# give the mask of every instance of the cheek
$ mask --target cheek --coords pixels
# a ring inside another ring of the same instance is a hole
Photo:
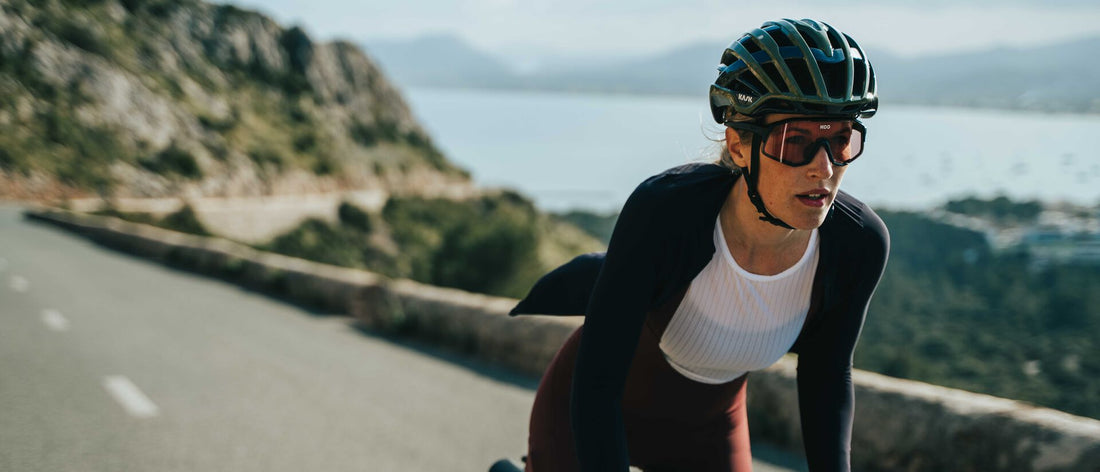
[[[847,170],[847,166],[843,167],[839,167],[835,168],[834,174],[832,180],[839,186]]]
[[[768,164],[762,163],[763,175],[759,183],[759,190],[766,200],[773,201],[777,203],[790,198],[799,186],[800,173],[790,171],[797,168],[787,167],[769,160]],[[805,183],[801,185],[805,188]]]

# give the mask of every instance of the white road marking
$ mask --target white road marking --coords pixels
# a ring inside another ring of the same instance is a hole
[[[0,258],[0,271],[4,271],[7,267],[7,260],[4,258]]]
[[[69,328],[70,324],[69,322],[58,310],[48,309],[42,311],[42,321],[51,329],[58,331],[65,331]]]
[[[9,283],[10,288],[15,291],[21,293],[29,291],[30,284],[26,278],[20,276],[11,276]]]
[[[125,376],[106,376],[103,381],[103,385],[106,389],[123,407],[130,415],[139,418],[148,418],[157,416],[160,413],[158,407]]]

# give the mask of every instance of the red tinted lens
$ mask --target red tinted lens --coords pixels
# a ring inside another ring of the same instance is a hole
[[[833,158],[836,162],[845,163],[853,160],[861,154],[863,141],[861,127],[851,120],[789,120],[773,124],[763,142],[763,154],[782,163],[793,166],[805,165],[811,161],[824,143],[828,143]]]

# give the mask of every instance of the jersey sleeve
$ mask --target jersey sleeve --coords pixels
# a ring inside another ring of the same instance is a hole
[[[869,302],[884,270],[889,250],[889,236],[884,224],[875,214],[867,212],[860,236],[845,242],[858,257],[849,258],[859,266],[845,272],[856,275],[850,284],[837,284],[837,288],[847,288],[847,293],[841,296],[842,301],[821,315],[825,317],[820,328],[808,341],[799,354],[797,376],[800,413],[804,446],[810,472],[848,472],[850,468],[850,453],[854,400],[854,392],[851,375],[854,350],[865,318]]]
[[[661,236],[653,222],[661,201],[651,183],[647,181],[638,187],[626,202],[613,231],[607,252],[591,293],[575,367],[571,395],[571,417],[575,444],[581,471],[628,471],[629,457],[621,408],[624,386],[648,308],[656,293],[657,273],[654,260]]]
[[[592,289],[603,264],[606,254],[602,252],[593,252],[578,256],[541,277],[533,286],[528,293],[510,312],[511,316],[526,314],[565,315],[582,315],[586,312]]]

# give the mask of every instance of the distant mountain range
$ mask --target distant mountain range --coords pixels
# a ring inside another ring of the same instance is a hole
[[[1002,48],[958,54],[904,58],[871,49],[869,53],[879,78],[881,98],[886,102],[935,105],[1024,109],[1050,111],[1100,113],[1100,62],[1092,59],[1100,48],[1099,36],[1040,47],[1024,49]],[[365,47],[397,83],[409,86],[460,88],[519,89],[610,93],[675,94],[696,95],[703,94],[716,75],[715,68],[725,43],[697,43],[645,57],[586,66],[562,67],[525,73],[518,72],[500,59],[471,46],[456,36],[438,35],[406,41],[370,41]],[[578,64],[593,62],[578,60]]]

